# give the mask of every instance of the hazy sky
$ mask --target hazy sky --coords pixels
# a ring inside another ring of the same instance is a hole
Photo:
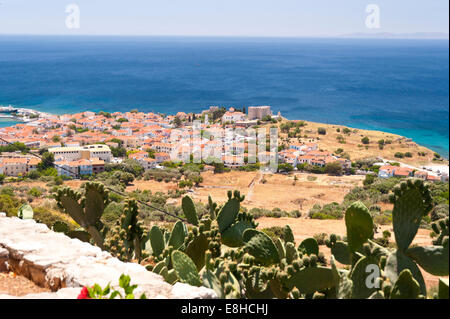
[[[0,34],[44,34],[141,35],[266,36],[330,36],[361,32],[389,32],[394,33],[439,32],[448,33],[449,15],[449,0],[269,0],[82,0],[0,0]],[[66,28],[66,6],[72,3],[77,4],[80,9],[80,29],[70,29]],[[365,22],[367,15],[366,6],[373,3],[380,7],[380,29],[367,29]]]

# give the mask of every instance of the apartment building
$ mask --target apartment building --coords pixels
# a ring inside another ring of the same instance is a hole
[[[271,115],[271,107],[269,106],[251,106],[249,107],[248,108],[248,119],[251,120],[259,119],[260,120],[269,115],[270,117]]]
[[[81,159],[90,159],[97,158],[102,160],[106,162],[111,162],[112,156],[111,149],[107,145],[101,144],[95,144],[79,147],[57,147],[49,149],[49,152],[54,154],[55,159],[60,158],[67,161],[75,161]]]

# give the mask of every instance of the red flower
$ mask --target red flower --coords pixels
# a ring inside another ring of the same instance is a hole
[[[87,288],[85,287],[83,287],[80,293],[77,298],[78,299],[92,299],[89,296],[89,292]]]

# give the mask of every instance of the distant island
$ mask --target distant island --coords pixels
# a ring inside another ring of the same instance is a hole
[[[445,39],[449,40],[449,34],[441,32],[428,32],[406,33],[390,33],[386,32],[372,33],[364,33],[360,32],[362,33],[358,33],[344,34],[339,37],[348,38],[369,38],[392,39],[441,39],[445,40]]]

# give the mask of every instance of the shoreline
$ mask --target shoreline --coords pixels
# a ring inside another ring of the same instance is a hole
[[[41,118],[46,118],[54,116],[61,116],[65,114],[56,114],[45,112],[39,111],[34,109],[22,107],[15,107],[11,105],[5,106],[0,104],[0,124],[3,119],[10,120],[14,122],[20,122],[18,124],[26,124],[31,123]],[[325,123],[307,120],[292,119],[282,116],[282,119],[288,121],[303,121],[308,122],[313,124],[317,124],[329,126],[338,126],[347,127],[351,129],[354,129],[366,131],[379,132],[396,136],[399,138],[403,138],[411,141],[422,147],[426,148],[433,152],[437,153],[443,157],[445,161],[449,161],[450,157],[448,149],[446,154],[439,153],[439,152],[431,148],[431,145],[417,143],[414,139],[404,135],[383,130],[377,129],[369,129],[356,126],[350,126],[345,124],[331,123]],[[4,113],[12,112],[13,109],[23,116],[9,116]],[[94,111],[84,110],[86,111],[82,111],[74,113],[64,113],[67,114],[74,114],[86,112],[92,112],[99,113]],[[438,163],[429,163],[431,164],[426,166],[443,166]],[[35,118],[30,118],[29,116],[33,114],[38,116]],[[169,115],[176,115],[174,114],[166,114]],[[149,112],[139,111],[145,113]],[[2,127],[8,127],[7,125]],[[117,111],[120,112],[124,111]]]

